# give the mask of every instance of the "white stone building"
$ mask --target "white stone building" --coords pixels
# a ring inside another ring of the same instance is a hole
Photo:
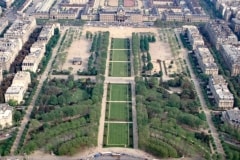
[[[5,94],[5,102],[8,102],[10,100],[15,100],[19,103],[21,103],[23,99],[25,93],[27,89],[29,84],[31,83],[31,79],[30,74],[29,72],[21,71],[20,71],[15,74],[12,84],[7,90]]]
[[[6,104],[0,104],[0,124],[2,130],[3,128],[12,126],[12,114],[13,110],[12,107],[5,103]]]
[[[200,67],[203,73],[209,75],[217,75],[218,73],[218,67],[216,63],[215,64],[214,59],[208,48],[203,46],[200,46],[196,48],[195,53]]]
[[[234,100],[233,94],[230,92],[227,86],[228,85],[226,81],[223,77],[222,75],[213,75],[215,76],[211,76],[209,80],[209,86],[212,94],[216,103],[220,110],[221,109],[231,109],[233,108]]]

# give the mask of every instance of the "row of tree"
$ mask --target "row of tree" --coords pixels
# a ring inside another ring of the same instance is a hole
[[[97,142],[97,137],[98,123],[100,115],[100,109],[103,91],[102,77],[97,76],[97,83],[93,83],[90,79],[84,80],[80,80],[74,81],[72,76],[65,80],[63,79],[53,79],[44,83],[43,87],[36,103],[38,107],[34,107],[31,117],[32,119],[29,125],[28,135],[25,137],[29,137],[24,144],[22,148],[20,148],[20,153],[30,153],[37,149],[41,148],[49,152],[53,152],[56,154],[61,155],[72,154],[86,147],[95,146]]]
[[[140,41],[138,33],[132,33],[132,51],[134,58],[134,71],[136,76],[138,74],[139,64],[139,58],[138,60],[140,45]]]
[[[194,156],[198,155],[208,159],[210,158],[208,150],[210,150],[209,145],[206,145],[205,138],[200,138],[195,136],[195,132],[191,131],[193,130],[206,127],[206,122],[198,117],[198,113],[187,112],[183,109],[186,101],[196,101],[187,98],[183,96],[176,94],[170,94],[167,89],[163,88],[162,84],[159,86],[157,78],[152,77],[147,78],[136,78],[136,99],[137,117],[139,137],[139,147],[157,156],[163,158],[168,157],[181,157],[183,154],[189,156]],[[180,86],[182,90],[186,87],[185,81],[183,77],[183,81]],[[198,110],[199,105],[196,102],[195,107]],[[183,143],[185,147],[181,147]],[[185,128],[191,128],[189,130]]]

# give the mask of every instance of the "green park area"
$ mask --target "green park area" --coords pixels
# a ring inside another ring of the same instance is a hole
[[[27,137],[25,140],[21,138],[17,152],[20,154],[29,154],[40,149],[50,153],[51,152],[57,155],[71,155],[87,147],[91,147],[97,145],[97,139],[98,125],[100,109],[103,91],[103,87],[102,83],[96,84],[90,80],[74,80],[72,76],[67,79],[54,79],[44,82],[43,87],[37,99],[36,104],[32,111],[30,123],[28,125],[28,132],[24,133],[23,137]]]
[[[129,43],[128,39],[124,38],[112,38],[112,44],[111,48],[114,49],[129,49],[129,47],[128,43]]]
[[[126,123],[109,123],[105,124],[105,126],[106,135],[108,135],[105,138],[105,146],[108,147],[131,147],[132,145],[132,124]]]
[[[132,118],[131,105],[132,104],[126,103],[111,102],[107,104],[106,112],[105,116],[106,114],[106,120],[109,121],[131,121]]]
[[[111,59],[109,60],[114,61],[128,61],[129,59],[130,54],[128,53],[131,51],[127,50],[112,50],[111,53]]]
[[[108,98],[107,96],[108,101],[130,101],[131,95],[130,84],[109,84],[108,89]]]
[[[110,62],[109,70],[110,68],[109,76],[116,77],[128,77],[130,74],[130,63],[126,62]]]

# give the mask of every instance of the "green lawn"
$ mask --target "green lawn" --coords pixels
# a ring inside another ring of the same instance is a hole
[[[108,124],[107,145],[110,146],[112,145],[117,146],[124,146],[122,147],[127,146],[125,147],[129,146],[130,142],[129,144],[129,124],[123,123],[110,123]]]
[[[112,50],[112,61],[128,61],[128,54],[129,50]]]
[[[113,43],[112,49],[129,49],[128,45],[127,44],[127,39],[115,38],[113,38],[113,42],[112,45]]]
[[[130,62],[110,62],[111,66],[110,67],[110,73],[109,71],[110,75],[108,76],[117,77],[129,77],[128,64]]]
[[[107,114],[106,120],[109,121],[130,121],[131,119],[131,114],[133,114],[129,111],[131,111],[131,105],[128,103],[115,103],[111,102],[107,105],[106,116]]]
[[[129,93],[130,95],[128,88],[131,86],[127,84],[111,84],[109,86],[110,88],[110,92],[107,94],[109,94],[108,99],[110,101],[129,101],[130,99]]]

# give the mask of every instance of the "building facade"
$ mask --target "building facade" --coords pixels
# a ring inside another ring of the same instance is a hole
[[[221,44],[236,44],[238,43],[238,39],[237,37],[232,31],[226,22],[222,20],[213,20],[206,24],[205,29],[207,31],[211,44],[215,46],[218,51],[219,49]]]
[[[194,51],[196,55],[199,65],[203,73],[209,75],[218,75],[218,67],[216,63],[215,64],[214,59],[212,55],[207,47],[203,47],[199,46],[201,47],[197,47],[195,51]]]
[[[4,38],[0,38],[0,66],[2,69],[3,70],[9,71],[10,67],[12,63],[15,59],[22,47],[22,41],[19,39],[12,39]]]
[[[187,36],[189,41],[192,46],[193,50],[194,50],[199,46],[204,46],[204,42],[200,33],[199,32],[198,28],[195,26],[189,25],[185,25],[184,27],[183,25],[183,29],[187,34]]]
[[[6,103],[4,104],[0,104],[0,124],[2,130],[3,128],[12,126],[12,116],[13,108],[7,104]]]
[[[236,75],[240,74],[240,45],[221,45],[220,48],[220,52],[224,60],[224,61],[231,73],[231,76],[238,76]]]
[[[34,17],[25,17],[23,16],[14,21],[12,25],[10,27],[6,32],[4,35],[4,38],[9,39],[16,39],[18,38],[22,40],[22,44],[23,44],[28,40],[30,35],[36,27],[36,21]]]
[[[214,75],[209,78],[209,86],[212,94],[217,105],[219,109],[228,110],[226,109],[231,109],[233,108],[234,100],[233,94],[230,92],[227,86],[228,85],[226,81],[223,77],[222,75]]]
[[[222,119],[225,123],[226,122],[234,127],[240,128],[240,110],[237,108],[233,108],[235,109],[232,109],[225,111],[222,112]]]
[[[13,81],[11,85],[7,90],[4,96],[5,96],[5,102],[7,102],[11,100],[16,100],[19,105],[23,100],[24,95],[27,89],[29,84],[31,83],[31,79],[30,74],[29,72],[20,71],[15,74]]]

